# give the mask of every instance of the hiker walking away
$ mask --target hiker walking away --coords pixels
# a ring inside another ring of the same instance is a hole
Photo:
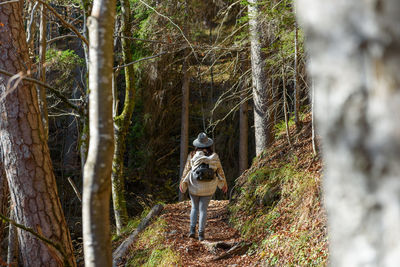
[[[228,189],[224,172],[218,155],[212,150],[213,140],[204,133],[200,133],[193,143],[195,150],[189,153],[181,179],[180,186],[180,191],[184,194],[188,188],[191,201],[190,228],[189,237],[194,238],[198,215],[199,217],[198,239],[203,242],[207,217],[207,211],[209,203],[218,186],[225,194]]]

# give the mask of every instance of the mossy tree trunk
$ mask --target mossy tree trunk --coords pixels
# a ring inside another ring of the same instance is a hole
[[[124,157],[126,149],[126,137],[128,133],[131,120],[135,104],[134,70],[133,65],[125,66],[125,96],[123,109],[122,113],[114,118],[115,144],[112,174],[112,193],[117,232],[118,235],[126,223],[128,218],[125,196]],[[123,37],[129,37],[130,33],[130,23],[131,19],[130,4],[128,0],[120,0],[122,17],[121,18],[121,32]],[[121,38],[122,53],[124,64],[128,63],[132,60],[131,45],[131,41],[126,38]]]

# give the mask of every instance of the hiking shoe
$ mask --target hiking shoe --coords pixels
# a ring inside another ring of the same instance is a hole
[[[190,237],[188,238],[195,238],[195,227],[190,227],[190,231],[188,236]]]
[[[205,239],[204,236],[204,232],[199,232],[199,236],[198,239],[199,241],[203,241]]]

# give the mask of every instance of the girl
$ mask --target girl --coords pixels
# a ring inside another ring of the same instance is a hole
[[[219,157],[212,149],[213,141],[212,139],[207,137],[206,133],[200,133],[193,143],[195,150],[189,153],[180,183],[180,191],[184,194],[188,188],[191,201],[190,228],[189,237],[194,238],[198,215],[199,215],[199,224],[198,239],[203,242],[204,239],[205,225],[206,225],[208,204],[216,190],[217,186],[225,193],[226,193],[228,189],[226,180]],[[204,180],[196,179],[194,173],[198,167],[203,164],[207,164],[209,168],[214,171],[214,178],[211,180]]]

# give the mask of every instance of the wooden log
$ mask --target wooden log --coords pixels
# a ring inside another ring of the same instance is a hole
[[[119,247],[113,252],[113,266],[115,267],[119,265],[123,260],[123,259],[131,245],[132,245],[137,238],[140,232],[142,232],[149,224],[152,219],[160,214],[164,207],[162,204],[156,204],[151,210],[147,216],[143,219],[142,220],[139,225],[131,235],[123,241]]]
[[[218,261],[216,260],[226,259],[231,257],[235,255],[242,255],[246,253],[249,248],[251,244],[242,242],[240,243],[239,243],[234,246],[226,252],[217,257],[213,258],[212,261]]]
[[[220,248],[225,250],[230,249],[238,243],[234,242],[226,242],[220,241],[214,242],[204,241],[202,242],[201,242],[203,246],[205,246],[208,251],[214,254],[218,253],[217,252],[217,249]]]

